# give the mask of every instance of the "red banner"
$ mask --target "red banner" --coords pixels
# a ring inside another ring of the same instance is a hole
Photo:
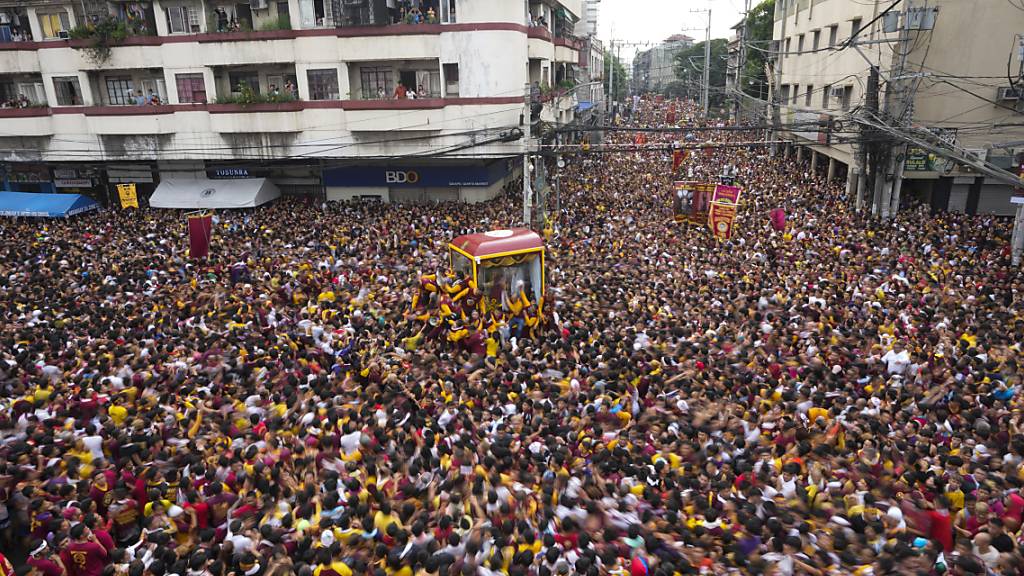
[[[735,204],[717,203],[712,203],[708,219],[708,223],[715,237],[720,240],[727,240],[731,238],[737,210]]]
[[[680,149],[673,151],[672,164],[672,173],[675,174],[678,170],[680,166],[687,156],[687,150]]]
[[[193,259],[202,259],[208,256],[212,231],[212,215],[208,213],[188,216],[189,244],[189,256]]]
[[[645,134],[641,133],[639,133],[635,136],[635,140],[634,142],[636,146],[640,146],[645,144],[646,142],[646,138]]]
[[[716,186],[712,200],[713,203],[738,204],[741,193],[741,189],[738,187],[720,184]]]

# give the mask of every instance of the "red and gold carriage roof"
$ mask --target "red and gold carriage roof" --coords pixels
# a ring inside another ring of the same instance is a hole
[[[454,270],[457,257],[464,257],[469,260],[473,281],[480,286],[480,269],[514,266],[533,260],[539,264],[539,285],[534,284],[535,296],[543,295],[545,288],[545,247],[542,237],[533,231],[523,228],[495,230],[456,237],[449,244],[451,264]]]

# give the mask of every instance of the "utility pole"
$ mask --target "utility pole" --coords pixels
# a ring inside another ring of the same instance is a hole
[[[856,171],[858,175],[856,182],[856,190],[852,191],[856,194],[855,210],[859,212],[863,210],[866,197],[866,193],[872,178],[877,174],[874,163],[877,134],[877,131],[861,124],[860,131],[860,140],[857,147],[856,156]],[[865,97],[865,110],[868,114],[877,116],[879,105],[879,91],[880,87],[879,72],[877,66],[871,66],[866,86]],[[871,162],[870,169],[871,174],[869,179],[869,158]]]
[[[747,51],[747,41],[749,29],[749,17],[751,6],[751,0],[745,0],[745,5],[742,25],[739,30],[739,52],[737,60],[737,67],[735,76],[734,113],[734,121],[738,123],[740,121],[741,95],[743,91],[743,75],[746,63]]]
[[[771,156],[776,156],[778,151],[779,129],[781,125],[781,113],[780,109],[781,103],[780,97],[782,78],[782,65],[784,57],[784,53],[786,36],[786,29],[788,17],[788,0],[778,0],[781,5],[782,22],[781,33],[776,46],[775,55],[775,81],[773,86],[769,112],[772,119]]]
[[[702,105],[704,117],[707,118],[709,111],[709,85],[710,81],[711,47],[710,43],[711,37],[711,16],[712,12],[710,8],[703,10],[691,10],[691,13],[706,13],[708,18],[706,30],[705,53],[703,71],[703,78]]]
[[[1024,252],[1024,197],[1015,197],[1010,200],[1016,205],[1016,210],[1011,243],[1012,264],[1015,266],[1020,266]]]
[[[532,137],[532,86],[528,81],[525,86],[524,102],[525,106],[524,154],[523,159],[523,222],[526,227],[531,227],[532,199],[530,164],[530,152],[532,145],[531,141]]]
[[[895,126],[903,126],[909,108],[908,93],[904,86],[904,72],[909,49],[911,18],[913,7],[913,0],[906,0],[903,20],[896,49],[893,53],[885,95],[884,120]],[[876,179],[876,201],[880,204],[873,209],[873,213],[884,220],[888,220],[898,210],[899,192],[895,189],[902,184],[901,176],[906,149],[904,143],[896,146],[887,146],[883,178]],[[895,199],[896,205],[892,206]]]

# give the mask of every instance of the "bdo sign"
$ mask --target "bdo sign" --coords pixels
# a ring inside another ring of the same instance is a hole
[[[385,175],[386,183],[391,184],[414,184],[420,181],[419,174],[415,171],[385,171]]]

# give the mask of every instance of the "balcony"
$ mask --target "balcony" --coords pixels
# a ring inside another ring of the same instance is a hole
[[[32,106],[15,108],[0,108],[0,122],[4,127],[4,132],[25,136],[52,136],[54,132],[50,108],[43,106]]]

